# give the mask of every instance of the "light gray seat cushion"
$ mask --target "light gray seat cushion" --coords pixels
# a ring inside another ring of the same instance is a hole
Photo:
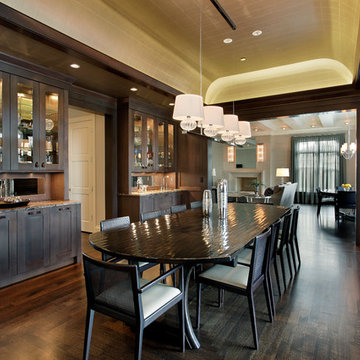
[[[250,267],[241,265],[237,265],[236,267],[232,267],[223,265],[214,265],[214,266],[205,271],[198,276],[201,278],[208,279],[216,281],[244,289],[246,289],[247,286]]]
[[[251,264],[252,250],[251,248],[244,248],[239,252],[238,257],[238,263],[240,263],[244,264],[249,265]]]

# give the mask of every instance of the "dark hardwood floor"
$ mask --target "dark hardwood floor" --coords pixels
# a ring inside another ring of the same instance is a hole
[[[203,293],[201,328],[197,333],[202,347],[198,350],[188,350],[184,353],[179,352],[175,333],[176,321],[176,311],[171,312],[160,320],[146,329],[143,348],[143,359],[230,359],[360,359],[360,249],[355,246],[355,222],[348,221],[338,227],[334,222],[334,209],[324,207],[319,218],[316,217],[316,208],[311,206],[301,206],[298,234],[302,259],[301,268],[282,297],[277,296],[276,288],[277,315],[274,323],[269,323],[262,289],[256,292],[255,302],[260,343],[259,351],[253,350],[250,320],[246,299],[229,293],[225,293],[225,306],[223,310],[216,308],[217,290],[207,287]],[[33,279],[0,290],[0,359],[14,360],[57,359],[81,359],[83,343],[86,301],[84,283],[81,265],[73,265]],[[90,355],[90,359],[133,359],[134,336],[132,330],[121,322],[96,313]],[[87,235],[83,233],[83,250],[93,255],[99,255],[87,244]],[[195,297],[189,305],[194,316],[195,310]]]

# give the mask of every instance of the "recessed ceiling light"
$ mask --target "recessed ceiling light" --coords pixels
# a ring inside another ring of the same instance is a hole
[[[131,91],[135,92],[139,90],[135,87],[131,87],[133,88],[130,88],[130,92]]]
[[[79,69],[80,67],[81,66],[75,63],[74,63],[69,66],[75,69]]]
[[[316,126],[317,125],[313,124],[312,123],[311,128],[315,128]]]
[[[349,121],[345,121],[345,125],[349,125]]]
[[[256,30],[252,32],[252,35],[256,37],[261,35],[262,34],[262,30]]]
[[[243,61],[241,62],[248,60],[244,57],[243,57],[239,59],[241,60],[239,61]]]
[[[170,105],[168,106],[172,106],[176,105],[172,102],[168,104]]]
[[[226,44],[228,44],[232,42],[233,40],[230,38],[226,38],[222,41]]]
[[[282,130],[286,130],[287,129],[284,125],[282,128]]]
[[[254,128],[254,131],[257,132],[258,132],[258,128]]]

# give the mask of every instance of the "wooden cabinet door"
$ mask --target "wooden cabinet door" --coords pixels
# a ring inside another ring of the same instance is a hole
[[[37,270],[49,265],[50,254],[49,241],[49,208],[30,208],[26,209],[18,209],[18,226],[17,230],[18,234],[18,272],[21,274]]]
[[[10,77],[8,74],[0,72],[0,170],[5,171],[10,170],[10,106]]]
[[[0,282],[8,279],[17,273],[17,267],[16,252],[17,246],[16,242],[17,238],[16,233],[16,214],[15,210],[10,212],[4,212],[0,213]]]
[[[65,206],[56,206],[50,209],[50,250],[51,264],[61,263],[62,261],[76,256],[76,236],[77,232],[76,213],[76,209],[74,205],[67,205]]]

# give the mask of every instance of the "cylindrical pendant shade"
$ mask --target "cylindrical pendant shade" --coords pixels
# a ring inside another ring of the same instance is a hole
[[[185,120],[202,121],[204,118],[203,104],[203,100],[202,96],[193,94],[182,94],[176,96],[173,114],[173,118],[180,121]]]
[[[223,108],[218,106],[204,106],[204,119],[201,125],[205,128],[209,126],[211,126],[215,128],[220,129],[224,127],[224,117]]]
[[[245,138],[250,138],[251,136],[251,131],[250,122],[246,121],[240,121],[238,122],[239,128],[239,134]]]
[[[234,134],[234,135],[239,133],[238,116],[236,115],[232,115],[226,114],[228,115],[224,115],[224,128],[219,131],[219,133],[229,133]]]

